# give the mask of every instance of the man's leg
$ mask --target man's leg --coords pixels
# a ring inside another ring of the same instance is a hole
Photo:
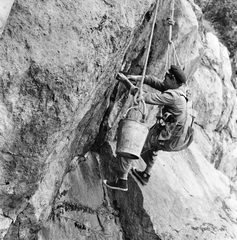
[[[120,157],[118,157],[118,161],[119,165],[120,176],[118,176],[122,179],[123,179],[127,180],[128,178],[128,174],[131,168],[132,162],[133,160],[128,158]]]
[[[147,165],[145,170],[144,171],[148,174],[150,175],[151,173],[152,168],[154,164],[158,154],[158,152],[155,148],[151,148],[153,149],[150,149],[145,152],[141,155],[142,159],[145,161],[146,165]]]
[[[144,185],[146,185],[148,182],[150,177],[151,171],[156,159],[157,155],[157,150],[156,152],[154,148],[150,148],[152,149],[145,150],[141,155],[142,158],[145,162],[147,166],[146,167],[144,171],[140,171],[135,168],[132,169],[132,172],[140,182]]]
[[[150,177],[151,171],[156,159],[157,159],[158,151],[163,149],[163,147],[158,144],[156,140],[162,128],[163,127],[158,124],[155,124],[150,130],[147,138],[142,151],[141,157],[145,162],[147,166],[146,167],[144,171],[140,171],[134,168],[133,167],[132,172],[143,185],[146,185],[148,182]]]
[[[122,158],[124,157],[117,156],[117,158],[119,166],[119,178],[113,181],[103,180],[103,183],[108,187],[112,189],[120,190],[125,191],[129,190],[128,189],[127,178],[128,180],[128,174],[131,168],[132,160],[127,158]]]

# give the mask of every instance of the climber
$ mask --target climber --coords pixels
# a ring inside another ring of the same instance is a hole
[[[104,180],[103,183],[110,188],[124,191],[128,191],[128,183],[127,185],[128,174],[131,169],[133,174],[143,185],[147,184],[149,180],[152,168],[159,150],[168,151],[177,151],[183,149],[180,145],[180,139],[182,134],[186,134],[183,132],[187,116],[187,103],[190,93],[185,87],[186,77],[182,69],[176,65],[172,65],[166,74],[163,82],[155,77],[153,76],[146,75],[144,79],[144,83],[159,91],[155,93],[144,93],[143,96],[145,103],[159,106],[163,115],[162,119],[158,113],[157,123],[150,129],[140,157],[146,162],[146,167],[144,171],[137,170],[136,168],[131,168],[132,162],[134,160],[118,156],[117,157],[119,163],[120,177],[113,181]],[[128,75],[127,77],[119,73],[116,79],[124,84],[134,96],[138,88],[131,82],[140,82],[143,76]],[[189,145],[192,140],[191,138],[187,145]]]

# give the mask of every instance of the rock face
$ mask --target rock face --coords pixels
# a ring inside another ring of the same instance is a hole
[[[235,150],[236,140],[236,131],[237,127],[236,122],[237,118],[236,107],[236,90],[231,81],[232,70],[230,61],[228,61],[228,54],[227,50],[212,33],[207,33],[205,39],[205,52],[198,70],[194,73],[194,80],[191,85],[192,87],[198,90],[194,92],[193,96],[196,108],[203,110],[198,115],[196,122],[204,131],[209,141],[205,146],[200,146],[203,150],[204,155],[213,163],[215,167],[219,169],[235,182],[236,174],[236,154]]]
[[[195,123],[196,136],[195,141],[189,149],[178,153],[160,153],[148,187],[142,187],[130,176],[128,193],[109,191],[102,186],[101,179],[113,177],[117,170],[115,151],[117,123],[133,100],[123,86],[115,81],[116,74],[121,70],[131,73],[140,74],[143,69],[149,35],[155,8],[155,1],[103,1],[99,0],[75,1],[15,1],[4,31],[1,36],[0,49],[1,54],[0,65],[1,87],[0,111],[0,239],[8,240],[17,239],[63,240],[68,239],[163,239],[209,239],[228,240],[237,238],[237,201],[236,197],[237,163],[236,142],[237,120],[236,93],[231,76],[231,66],[227,50],[213,34],[204,32],[201,23],[201,11],[192,1],[182,0],[175,3],[173,39],[180,61],[189,79],[188,85],[192,91],[194,107],[198,113]],[[148,65],[147,73],[162,76],[165,65],[167,46],[168,28],[164,21],[169,15],[170,1],[160,1],[156,25]],[[149,127],[154,123],[156,107],[149,107]],[[142,160],[133,163],[142,168]]]

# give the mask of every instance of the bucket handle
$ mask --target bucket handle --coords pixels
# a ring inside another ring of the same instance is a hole
[[[124,118],[126,118],[130,110],[135,109],[137,109],[142,115],[142,120],[144,121],[146,118],[146,110],[147,112],[146,107],[146,105],[144,100],[140,100],[139,103],[141,102],[143,106],[143,112],[139,109],[139,105],[130,107],[131,108],[128,108],[123,117]]]

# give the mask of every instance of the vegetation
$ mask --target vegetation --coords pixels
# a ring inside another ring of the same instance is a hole
[[[237,1],[235,0],[197,0],[195,1],[202,9],[204,14],[204,18],[209,21],[213,24],[214,28],[219,34],[219,36],[225,45],[226,45],[230,52],[230,57],[233,57],[237,50]]]

